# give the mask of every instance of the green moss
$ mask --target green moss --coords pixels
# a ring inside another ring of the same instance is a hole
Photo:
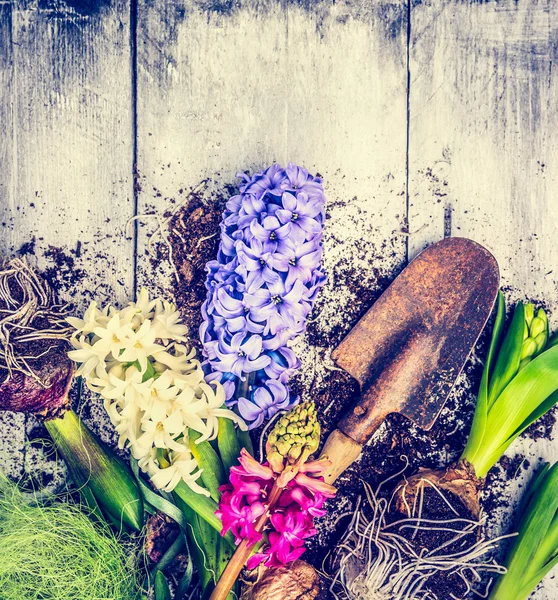
[[[108,527],[91,521],[79,508],[62,501],[55,501],[49,504],[33,503],[2,475],[0,475],[0,597],[4,600],[134,600],[139,597],[139,588],[135,566],[135,553],[130,551],[119,541]]]

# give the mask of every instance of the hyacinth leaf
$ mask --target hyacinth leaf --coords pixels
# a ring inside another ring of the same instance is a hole
[[[225,472],[228,473],[231,466],[238,464],[238,459],[240,455],[240,446],[237,435],[236,426],[230,419],[220,417],[218,420],[219,425],[217,437],[219,453],[225,469]]]
[[[81,421],[75,411],[67,410],[62,418],[47,420],[45,426],[62,455],[77,487],[87,486],[106,515],[110,515],[119,529],[124,526],[137,531],[141,531],[143,524],[143,505],[141,495],[132,474],[118,456],[102,445]]]
[[[541,568],[545,566],[549,559],[555,559],[558,552],[558,511],[554,516],[554,518],[548,529],[547,533],[543,540],[537,553]]]
[[[193,429],[189,429],[188,436],[191,452],[196,461],[201,472],[201,478],[205,486],[210,493],[212,499],[218,501],[220,497],[219,486],[224,484],[227,480],[221,460],[211,445],[208,441],[196,442],[201,438],[201,434]]]
[[[479,477],[484,477],[492,466],[500,458],[501,454],[522,431],[549,409],[556,398],[549,399],[558,388],[558,347],[555,346],[539,355],[514,377],[497,399],[489,410],[488,415],[485,434],[482,441],[474,453],[469,448],[470,453],[464,453],[464,457],[475,467],[476,473]]]
[[[546,576],[558,563],[558,557],[554,557],[545,567],[538,572],[524,585],[520,589],[516,597],[512,599],[505,598],[507,600],[527,600],[531,595],[533,591],[536,587]],[[503,596],[500,600],[504,600]]]
[[[202,597],[206,598],[207,592],[212,590],[213,586],[228,563],[234,551],[222,538],[187,506],[181,503],[183,509],[189,522],[188,533],[191,540],[191,554],[200,579],[200,585],[205,592]],[[232,595],[230,599],[237,598],[237,595]]]
[[[220,519],[214,514],[218,507],[217,503],[211,498],[202,495],[192,490],[185,482],[181,481],[173,491],[173,495],[176,501],[181,500],[206,522],[214,528],[217,532],[221,532],[222,524]],[[234,537],[230,531],[223,537],[234,547]]]
[[[481,442],[485,433],[488,410],[488,383],[493,370],[495,358],[499,349],[501,341],[505,320],[505,302],[503,294],[499,290],[497,302],[497,309],[490,344],[483,371],[479,390],[477,402],[470,434],[464,454],[470,449],[476,448]]]
[[[214,584],[218,581],[232,557],[234,553],[234,549],[221,538],[218,535],[216,541],[217,549],[215,567],[216,573],[217,575]],[[236,600],[238,597],[235,591],[236,585],[227,597],[227,600]],[[204,598],[209,597],[209,586],[204,593]]]
[[[157,571],[155,578],[155,583],[154,587],[155,593],[155,600],[171,600],[171,595],[169,586],[167,581],[165,577],[161,571]]]
[[[518,303],[515,309],[512,321],[500,348],[492,376],[490,377],[488,396],[488,410],[490,411],[493,404],[513,378],[517,374],[520,362],[525,330],[525,321],[524,306],[522,303]]]
[[[546,467],[534,482],[534,490],[529,491],[530,499],[519,522],[519,534],[512,544],[507,560],[507,573],[499,579],[490,597],[491,600],[526,600],[536,586],[558,561],[556,554],[558,547],[558,463],[551,468]]]
[[[254,449],[253,445],[249,431],[237,430],[237,437],[241,447],[245,449],[251,456],[254,456]]]
[[[538,494],[550,468],[550,463],[545,463],[541,469],[537,473],[527,490],[522,499],[519,507],[517,511],[517,522],[521,522],[532,499],[532,498]]]
[[[139,473],[139,468],[138,463],[135,459],[131,458],[130,462],[132,471],[135,477],[144,499],[144,507],[148,513],[155,514],[158,510],[172,519],[184,530],[188,525],[188,522],[183,512],[172,500],[172,495],[161,491],[156,492],[146,485]]]
[[[87,507],[91,513],[93,517],[101,522],[105,520],[102,510],[93,493],[88,485],[82,485],[79,489],[80,496],[84,503]]]
[[[486,463],[489,464],[494,465],[510,446],[525,430],[553,407],[558,401],[558,391],[552,394],[529,415],[518,429],[499,447],[490,455],[486,457]]]

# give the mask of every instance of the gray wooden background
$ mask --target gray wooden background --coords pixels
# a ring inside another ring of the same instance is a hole
[[[327,265],[348,261],[371,284],[431,242],[449,235],[466,235],[486,245],[496,256],[512,297],[543,298],[558,320],[558,143],[558,3],[554,0],[445,1],[353,0],[141,0],[132,4],[119,0],[0,0],[0,252],[10,255],[35,240],[31,261],[43,268],[57,268],[62,293],[82,308],[90,299],[126,301],[140,285],[167,288],[171,269],[151,271],[147,243],[166,210],[188,190],[209,177],[215,189],[234,180],[236,170],[262,168],[274,161],[295,161],[323,174],[332,217],[328,222]],[[2,465],[16,475],[25,469],[25,420],[18,415],[0,415]],[[327,319],[340,319],[353,300],[341,281],[330,281]],[[557,441],[530,440],[518,448],[529,457],[558,459]],[[558,599],[556,579],[549,579],[537,599]],[[71,265],[84,271],[72,280]]]

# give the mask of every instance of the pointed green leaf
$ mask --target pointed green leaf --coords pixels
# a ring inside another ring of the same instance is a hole
[[[192,509],[179,499],[177,499],[177,504],[185,514],[189,524],[187,528],[188,536],[191,541],[190,547],[193,560],[203,589],[207,588],[208,585],[215,580],[216,572],[212,567],[216,562],[216,550],[214,532],[213,528],[209,527]],[[208,531],[212,532],[208,536]]]
[[[543,547],[545,538],[548,534],[556,516],[558,508],[558,463],[546,471],[542,479],[538,478],[536,482],[536,494],[532,496],[518,527],[519,534],[512,544],[506,563],[507,573],[499,579],[491,596],[491,600],[519,600],[527,597],[532,589],[527,589],[528,585],[536,585],[540,579],[541,573],[545,571],[548,560],[543,554],[549,554]]]
[[[531,416],[537,419],[543,409],[548,410],[551,400],[545,402],[558,388],[558,347],[556,346],[539,355],[515,376],[489,409],[486,425],[486,432],[473,458],[472,462],[479,477],[484,477],[493,464],[498,460],[499,455],[524,428],[532,422]]]
[[[225,475],[223,465],[219,457],[211,445],[208,441],[197,442],[201,437],[201,433],[189,428],[188,437],[191,452],[197,462],[198,466],[202,472],[201,479],[210,493],[213,500],[218,501],[220,497],[219,486],[225,483],[228,479]]]
[[[555,557],[548,563],[520,588],[518,594],[517,598],[512,599],[502,597],[501,600],[527,600],[531,595],[533,591],[537,586],[558,563],[558,557]]]
[[[219,452],[227,475],[228,476],[231,466],[238,464],[238,460],[240,453],[240,445],[237,436],[237,432],[235,424],[229,419],[223,418],[219,418],[218,441]]]
[[[530,503],[533,497],[539,493],[541,486],[545,480],[550,467],[550,463],[544,463],[541,469],[537,473],[530,484],[526,492],[521,500],[521,503],[518,509],[516,518],[518,523],[521,522]]]
[[[472,463],[477,450],[482,441],[486,428],[488,396],[488,383],[493,367],[498,348],[499,348],[505,320],[505,302],[503,294],[499,291],[497,302],[497,310],[492,333],[491,340],[484,367],[480,385],[476,407],[470,432],[466,447],[463,453],[462,457]]]
[[[140,532],[143,525],[143,507],[142,498],[133,476],[124,462],[113,452],[104,446],[85,425],[73,410],[67,410],[62,417],[45,421],[45,426],[63,457],[77,487],[86,485],[105,514],[109,513],[120,527],[125,526]]]
[[[500,348],[492,376],[489,383],[488,402],[488,409],[489,411],[494,403],[518,371],[524,338],[525,322],[524,304],[518,303],[515,309],[512,321]]]
[[[157,571],[155,578],[155,587],[154,585],[155,593],[155,600],[171,600],[171,595],[169,586],[167,581],[165,577],[161,571]]]

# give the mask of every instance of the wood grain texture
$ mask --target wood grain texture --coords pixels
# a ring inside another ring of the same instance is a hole
[[[0,99],[0,191],[1,253],[8,256],[19,252],[42,269],[48,269],[63,298],[71,301],[81,310],[92,297],[102,301],[114,298],[122,301],[131,294],[134,259],[132,241],[124,238],[124,225],[134,213],[132,169],[131,75],[128,7],[126,1],[107,3],[53,2],[31,1],[1,4],[0,81],[2,88]],[[23,440],[22,417],[14,417],[19,427],[1,427],[0,436],[11,440],[14,435]],[[10,461],[12,457],[2,451],[1,458]]]
[[[353,290],[357,272],[361,288],[380,289],[404,263],[407,250],[410,258],[427,244],[449,235],[466,235],[486,245],[497,257],[511,297],[543,297],[558,319],[558,252],[557,147],[553,140],[558,114],[556,62],[558,51],[558,6],[555,0],[504,0],[487,2],[432,0],[412,4],[409,49],[407,45],[407,4],[401,0],[314,1],[274,0],[138,0],[136,32],[126,0],[22,0],[0,3],[0,248],[3,254],[13,253],[35,238],[34,262],[59,274],[62,295],[82,306],[89,298],[126,300],[133,295],[134,280],[168,292],[173,270],[162,265],[152,274],[148,246],[150,236],[169,208],[182,202],[203,181],[208,202],[235,180],[236,170],[258,170],[273,162],[295,161],[324,176],[328,203],[325,258],[329,281],[316,308],[318,331],[345,333],[358,316],[362,306]],[[24,468],[25,420],[7,413],[0,424],[0,468],[18,476]],[[295,349],[302,358],[306,391],[330,364],[329,349],[302,339]],[[558,458],[556,442],[528,440],[513,448],[536,460]],[[137,165],[138,213],[154,215],[139,222],[136,258],[133,239],[125,237],[125,224],[134,214],[133,172]],[[549,579],[537,600],[556,598],[556,581]],[[40,468],[56,469],[34,450],[26,456]],[[68,278],[68,256],[82,272],[75,282]],[[104,413],[95,406],[91,415],[99,428]],[[57,265],[51,246],[62,249],[62,265]],[[410,57],[410,94],[407,99],[407,49]]]
[[[552,312],[554,325],[558,316],[558,247],[553,241],[558,237],[558,201],[556,197],[558,178],[558,154],[554,136],[558,115],[558,78],[556,71],[558,28],[558,5],[553,0],[529,2],[427,2],[413,6],[411,22],[410,67],[409,223],[411,256],[433,241],[449,235],[463,235],[486,245],[499,261],[503,285],[510,288],[507,295],[510,300],[533,298],[543,300]],[[530,462],[529,477],[541,457],[550,462],[558,459],[557,441],[524,438],[512,447],[511,453],[523,453]],[[558,597],[557,578],[548,578],[535,598],[549,600]],[[517,485],[522,486],[526,478],[520,478]]]

